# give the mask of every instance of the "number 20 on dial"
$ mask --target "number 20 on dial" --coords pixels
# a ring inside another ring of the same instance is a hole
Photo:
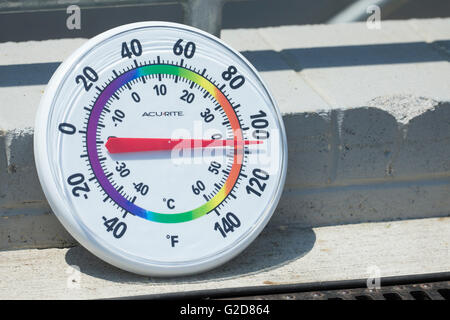
[[[287,145],[282,119],[273,99],[256,71],[244,57],[218,39],[202,31],[179,24],[160,22],[143,22],[118,27],[94,37],[75,52],[58,68],[47,87],[38,111],[35,129],[35,157],[41,184],[51,207],[65,228],[86,248],[109,263],[126,270],[144,275],[167,276],[197,273],[217,266],[231,259],[248,246],[264,228],[274,211],[281,194],[286,173]]]

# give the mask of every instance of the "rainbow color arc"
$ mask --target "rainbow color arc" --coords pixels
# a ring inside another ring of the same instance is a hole
[[[109,197],[125,210],[135,215],[148,220],[161,223],[177,223],[190,221],[196,219],[205,215],[214,209],[228,196],[235,184],[239,176],[242,165],[243,155],[243,148],[242,144],[237,144],[234,154],[233,164],[228,177],[225,183],[215,196],[207,202],[199,207],[192,210],[180,213],[159,213],[147,210],[138,206],[124,197],[115,189],[106,176],[101,166],[97,148],[96,135],[100,116],[107,102],[117,90],[131,81],[137,78],[149,75],[158,74],[163,74],[179,76],[192,81],[206,90],[221,106],[229,119],[233,132],[233,140],[242,142],[243,138],[239,121],[230,103],[223,93],[212,83],[207,79],[191,70],[176,65],[158,64],[144,66],[127,71],[115,79],[102,91],[94,105],[88,121],[87,134],[87,149],[89,158],[93,172],[102,187]]]

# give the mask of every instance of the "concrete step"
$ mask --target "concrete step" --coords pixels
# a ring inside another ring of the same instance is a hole
[[[289,149],[288,176],[282,198],[270,224],[273,228],[292,223],[312,227],[363,222],[449,216],[450,210],[450,111],[450,19],[383,22],[381,30],[370,30],[362,23],[322,26],[298,26],[222,31],[222,38],[249,58],[260,71],[278,103],[286,126]],[[0,43],[0,249],[67,247],[76,243],[59,224],[47,204],[38,181],[33,156],[33,128],[36,109],[46,84],[59,63],[83,43],[86,39],[63,39],[36,42]]]
[[[378,277],[398,276],[445,272],[450,269],[450,218],[431,218],[427,219],[308,228],[290,224],[266,228],[262,233],[241,255],[219,268],[199,275],[179,278],[154,278],[135,275],[118,269],[97,258],[80,246],[61,249],[35,249],[13,250],[0,252],[0,299],[90,299],[187,292],[200,290],[227,289],[240,287],[255,287],[328,281],[367,279],[370,285],[377,285]]]

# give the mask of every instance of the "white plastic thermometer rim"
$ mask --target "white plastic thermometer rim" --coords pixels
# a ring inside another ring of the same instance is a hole
[[[287,167],[287,142],[282,117],[273,98],[255,68],[238,52],[230,47],[219,39],[198,29],[181,24],[155,21],[134,23],[111,29],[89,40],[60,65],[52,77],[46,88],[37,112],[34,135],[34,153],[37,170],[40,182],[46,197],[53,211],[61,223],[78,242],[94,254],[112,265],[137,274],[157,276],[168,276],[192,274],[211,269],[233,258],[245,249],[259,234],[269,221],[279,201],[283,189]],[[212,257],[188,264],[155,264],[140,260],[133,261],[117,252],[106,243],[100,241],[86,230],[70,213],[68,202],[63,193],[58,189],[50,168],[54,165],[49,158],[46,151],[48,147],[47,135],[50,117],[54,103],[54,98],[65,79],[67,73],[92,49],[109,38],[124,32],[147,27],[161,27],[179,29],[197,34],[217,43],[230,51],[247,65],[255,77],[262,85],[272,103],[280,131],[282,143],[281,148],[282,152],[281,175],[279,173],[275,195],[268,204],[257,223],[245,233],[233,247],[226,249]]]

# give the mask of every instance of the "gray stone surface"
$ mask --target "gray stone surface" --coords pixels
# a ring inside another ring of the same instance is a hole
[[[288,154],[288,167],[289,173],[287,176],[285,186],[288,188],[294,188],[311,186],[316,185],[326,185],[330,179],[330,167],[332,131],[331,120],[329,115],[324,116],[316,113],[298,113],[294,114],[287,114],[283,118],[287,133],[289,153]]]
[[[450,101],[450,82],[448,78],[450,67],[447,56],[435,48],[434,41],[448,40],[448,19],[431,19],[433,20],[396,21],[383,21],[380,30],[369,30],[364,23],[327,25],[293,26],[260,29],[261,35],[290,65],[331,107],[361,107],[373,98],[398,94],[410,94],[432,98],[442,101]]]
[[[382,277],[413,275],[442,272],[448,272],[450,265],[449,245],[450,239],[450,218],[433,218],[427,219],[309,228],[301,228],[297,225],[288,224],[266,228],[258,238],[240,255],[217,269],[194,276],[171,278],[157,278],[135,275],[118,269],[100,260],[81,247],[77,246],[65,249],[36,249],[0,251],[0,299],[83,299],[106,298],[173,293],[181,294],[190,291],[269,286],[277,285],[372,278],[378,275]]]
[[[392,154],[397,147],[399,133],[397,120],[390,113],[376,108],[366,107],[368,108],[358,108],[346,110],[340,115],[339,134],[338,161],[336,179],[340,181],[346,181],[366,179],[379,179],[392,174],[389,168],[392,158]]]

